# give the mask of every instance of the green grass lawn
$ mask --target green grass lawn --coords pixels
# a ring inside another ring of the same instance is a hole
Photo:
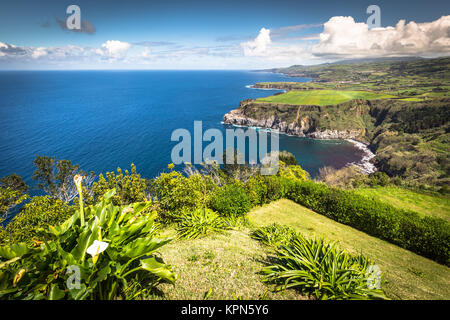
[[[362,188],[355,190],[355,192],[373,199],[377,199],[402,209],[412,210],[424,215],[428,215],[442,218],[450,222],[450,198],[445,196],[424,194],[409,190],[404,188],[388,186],[389,187],[384,187]]]
[[[382,287],[389,298],[396,299],[450,299],[450,269],[445,266],[384,241],[366,234],[350,227],[336,222],[301,206],[289,200],[282,200],[254,209],[249,213],[250,222],[257,227],[277,223],[291,226],[307,236],[322,236],[330,240],[338,240],[343,248],[350,252],[357,253],[361,252],[376,263],[384,274],[384,280],[388,281]]]
[[[311,90],[297,91],[293,90],[286,93],[258,99],[255,101],[299,105],[319,105],[321,106],[337,104],[354,99],[368,99],[366,100],[380,99],[395,98],[395,96],[384,94],[375,93],[367,91],[358,91],[336,90]]]
[[[239,231],[231,231],[221,234],[213,234],[203,238],[191,240],[175,240],[164,246],[159,251],[164,261],[172,265],[179,278],[174,285],[164,284],[158,286],[162,293],[151,297],[155,299],[169,299],[173,300],[184,299],[202,300],[209,291],[210,293],[208,299],[220,299],[231,300],[239,298],[246,299],[308,299],[294,290],[273,293],[261,280],[263,276],[259,273],[263,267],[267,265],[267,249],[251,238],[249,228]],[[165,236],[175,236],[175,231],[167,228],[164,232]]]

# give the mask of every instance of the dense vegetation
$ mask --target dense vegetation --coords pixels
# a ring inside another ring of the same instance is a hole
[[[68,202],[59,199],[59,186],[47,188],[49,195],[32,198],[0,233],[0,242],[4,244],[0,249],[0,297],[10,299],[111,299],[148,298],[154,295],[154,288],[163,282],[174,282],[177,276],[155,253],[156,249],[168,243],[170,239],[157,234],[173,225],[177,239],[195,239],[248,227],[247,214],[254,206],[262,205],[282,198],[289,198],[325,216],[445,264],[449,265],[450,229],[448,222],[437,218],[420,216],[414,212],[402,210],[355,193],[330,187],[309,180],[309,175],[297,163],[291,154],[283,152],[280,156],[280,169],[276,176],[262,176],[246,167],[227,167],[206,165],[199,171],[188,164],[185,175],[177,171],[169,164],[169,170],[152,180],[142,179],[133,165],[131,171],[111,173],[90,184],[81,183],[82,177],[76,173],[71,183],[67,180],[66,191],[74,187],[80,197]],[[363,256],[350,255],[326,241],[306,238],[287,228],[273,226],[268,229],[254,231],[253,237],[272,247],[281,260],[265,269],[268,275],[266,281],[276,284],[276,290],[292,287],[302,294],[318,298],[383,298],[381,291],[366,286],[368,267],[373,263]],[[329,250],[330,254],[311,261],[320,273],[308,271],[303,264],[293,264],[280,256],[293,255],[293,261],[306,252],[320,247]],[[81,288],[67,291],[63,288],[70,275],[63,272],[69,266],[76,266],[82,269]],[[334,264],[340,265],[340,281],[334,281],[337,270],[329,267]],[[322,280],[322,289],[310,289]],[[91,254],[88,248],[97,245],[96,253]],[[291,272],[297,273],[297,279],[285,276]],[[107,247],[102,249],[98,242]],[[351,269],[351,265],[360,267]]]

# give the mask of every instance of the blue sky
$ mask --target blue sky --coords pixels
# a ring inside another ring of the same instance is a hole
[[[411,55],[436,56],[448,53],[449,27],[450,2],[446,1],[284,1],[232,1],[145,1],[131,0],[127,1],[85,0],[70,1],[60,0],[13,0],[0,3],[0,69],[222,69],[246,69],[285,66],[293,64],[312,64],[344,58],[391,55]],[[81,19],[87,32],[73,32],[62,28],[67,17],[66,8],[73,3],[81,8]],[[373,3],[381,8],[381,28],[394,27],[396,32],[389,29],[369,33],[362,24],[367,20],[366,8]],[[396,24],[404,18],[406,28]],[[350,33],[357,44],[351,44]],[[400,49],[396,44],[405,42]],[[426,24],[436,22],[431,27]],[[332,17],[352,18],[340,19]]]

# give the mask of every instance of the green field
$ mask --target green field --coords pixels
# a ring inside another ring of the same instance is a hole
[[[393,299],[450,299],[450,269],[445,266],[384,241],[366,234],[350,227],[336,222],[288,200],[281,200],[253,210],[249,213],[250,222],[258,227],[268,225],[275,222],[281,224],[288,225],[307,236],[322,236],[330,240],[337,240],[344,249],[354,253],[361,252],[376,263],[384,274],[385,282],[382,287],[387,296]]]
[[[169,299],[173,300],[186,299],[190,300],[215,299],[233,300],[238,298],[255,300],[262,299],[286,299],[290,300],[307,299],[294,290],[288,290],[280,292],[272,292],[269,287],[262,282],[261,269],[268,264],[267,257],[268,253],[266,248],[249,236],[250,230],[245,229],[238,231],[231,231],[221,234],[212,234],[204,238],[191,240],[175,240],[159,250],[164,261],[172,265],[179,277],[175,285],[167,284],[161,284],[159,287],[164,294],[154,295],[152,299]],[[164,231],[165,236],[176,236],[175,231],[169,228]]]
[[[447,197],[439,195],[432,195],[415,192],[404,188],[388,186],[390,187],[359,188],[355,192],[373,199],[374,198],[392,205],[399,208],[409,210],[415,211],[423,215],[428,215],[441,218],[450,221],[450,199]]]
[[[366,91],[329,90],[307,90],[297,91],[293,90],[285,93],[264,98],[256,99],[260,102],[265,102],[286,104],[299,105],[317,105],[321,106],[337,104],[354,99],[363,99],[368,100],[381,99],[396,98],[393,95],[383,94]]]

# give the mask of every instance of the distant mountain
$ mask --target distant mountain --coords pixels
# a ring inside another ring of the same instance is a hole
[[[425,58],[413,56],[414,57],[391,57],[371,58],[366,58],[352,59],[342,60],[331,63],[332,64],[350,64],[369,63],[386,62],[411,61],[420,60],[425,59]]]
[[[341,60],[329,63],[324,63],[313,65],[293,65],[289,67],[283,68],[274,68],[270,69],[256,70],[257,71],[266,72],[270,72],[285,73],[289,74],[289,72],[283,72],[285,71],[294,70],[299,71],[313,68],[324,67],[332,65],[358,64],[369,63],[395,62],[408,62],[427,59],[426,58],[415,56],[404,56],[402,57],[389,57],[369,58],[365,58],[349,59]]]
[[[365,81],[372,74],[376,74],[381,75],[387,73],[395,77],[403,77],[407,75],[436,76],[436,72],[441,72],[440,76],[446,76],[449,69],[450,57],[433,58],[409,57],[388,57],[384,58],[371,58],[343,60],[331,63],[326,63],[315,65],[295,65],[285,68],[276,68],[263,71],[274,72],[296,77],[304,77],[311,78],[315,81],[325,82],[330,81]],[[437,80],[441,78],[433,78]]]

